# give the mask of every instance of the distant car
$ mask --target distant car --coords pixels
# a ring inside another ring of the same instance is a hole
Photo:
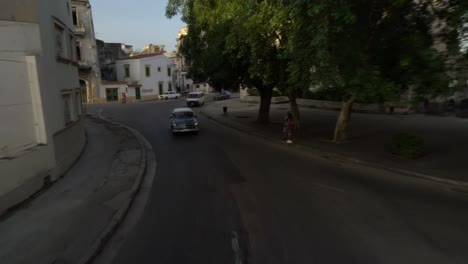
[[[194,113],[191,108],[177,108],[172,111],[170,118],[171,118],[171,129],[174,135],[175,134],[181,132],[193,132],[197,134],[198,134],[199,128],[197,116]]]
[[[199,106],[204,105],[205,101],[205,94],[202,92],[192,92],[188,94],[186,100],[187,106],[191,107],[194,106]]]
[[[214,100],[222,100],[229,99],[231,94],[232,93],[230,93],[226,91],[223,91],[214,95]]]
[[[158,95],[158,97],[160,100],[177,99],[182,96],[180,94],[174,91],[167,91],[160,95]]]

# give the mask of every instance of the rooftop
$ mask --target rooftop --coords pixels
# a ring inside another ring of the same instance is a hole
[[[157,53],[145,54],[141,54],[137,55],[124,58],[117,59],[120,60],[124,60],[141,59],[151,57],[159,56],[164,54],[164,52],[155,52]]]

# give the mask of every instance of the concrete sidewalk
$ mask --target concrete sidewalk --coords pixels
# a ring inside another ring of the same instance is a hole
[[[145,165],[145,153],[138,138],[126,128],[97,118],[89,118],[84,121],[88,138],[88,143],[82,155],[75,165],[68,171],[64,177],[36,198],[26,203],[10,214],[0,219],[0,263],[35,263],[39,264],[62,263],[79,263],[85,260],[94,253],[104,236],[108,235],[110,225],[114,225],[117,217],[122,217],[122,208],[126,206],[132,198],[132,191],[136,181],[141,180],[141,175]]]
[[[349,129],[350,141],[338,144],[331,141],[338,112],[325,110],[306,108],[301,108],[302,130],[300,135],[296,135],[294,147],[302,147],[321,155],[340,160],[345,160],[414,176],[426,178],[451,184],[468,186],[468,167],[466,163],[468,151],[468,120],[451,117],[439,117],[420,115],[389,115],[352,113]],[[281,142],[282,136],[282,121],[285,114],[289,109],[289,104],[271,104],[271,125],[260,125],[255,122],[258,110],[258,104],[240,102],[239,98],[209,104],[202,109],[202,113],[215,120],[236,129],[275,141]],[[408,160],[392,154],[390,148],[392,137],[400,132],[406,132],[416,134],[424,139],[427,152],[425,156],[416,160]],[[228,114],[223,115],[222,106],[228,106]]]

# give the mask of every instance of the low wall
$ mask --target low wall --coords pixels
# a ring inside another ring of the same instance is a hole
[[[297,102],[299,106],[304,107],[324,109],[331,110],[335,110],[337,111],[341,110],[342,104],[342,102],[330,101],[315,100],[307,99],[297,99]],[[386,111],[378,104],[364,104],[354,103],[353,106],[353,112],[372,113],[382,113]]]
[[[148,96],[142,96],[140,97],[142,98],[137,100],[135,96],[128,96],[126,97],[127,103],[129,103],[143,101],[159,100],[158,95],[150,95]],[[97,103],[122,103],[122,99],[121,96],[120,96],[118,101],[112,101],[108,102],[105,97],[100,97],[97,101]]]
[[[342,102],[305,99],[298,98],[297,102],[300,107],[318,108],[319,109],[333,110],[337,111],[341,110]],[[353,112],[370,113],[387,113],[389,109],[384,109],[378,104],[367,104],[353,103]],[[252,103],[260,103],[260,96],[245,96],[241,98],[241,102]],[[271,103],[274,104],[290,102],[289,101],[288,97],[282,96],[280,97],[273,97]],[[395,113],[407,113],[409,109],[395,109]]]
[[[81,153],[85,145],[86,141],[86,136],[84,127],[83,120],[79,120],[72,125],[57,133],[53,136],[56,165],[53,170],[52,176],[52,180],[56,180],[56,179],[64,174],[74,163]]]
[[[43,188],[46,183],[56,180],[66,172],[74,163],[80,155],[86,143],[86,137],[82,119],[72,125],[57,133],[53,137],[53,144],[44,145],[40,145],[25,151],[19,155],[13,158],[0,160],[0,215],[10,208],[24,201]]]
[[[260,103],[260,96],[244,96],[239,99],[243,102],[252,103]],[[289,102],[289,98],[285,96],[280,96],[276,97],[272,97],[271,102],[273,104],[285,103]]]
[[[47,145],[43,146],[38,146],[24,152],[20,155],[14,158],[0,160],[0,215],[7,209],[23,201],[42,188],[46,177],[50,175],[50,168],[53,166],[52,151],[50,146]]]

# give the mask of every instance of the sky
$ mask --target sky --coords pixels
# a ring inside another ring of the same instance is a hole
[[[136,0],[132,1],[126,0],[90,0],[92,8],[93,18],[96,38],[108,42],[124,43],[128,45],[133,45],[134,49],[143,49],[144,46],[149,44],[160,45],[165,45],[167,52],[173,51],[176,44],[176,39],[178,31],[186,25],[180,20],[180,16],[169,19],[165,17],[165,9],[167,0]]]

